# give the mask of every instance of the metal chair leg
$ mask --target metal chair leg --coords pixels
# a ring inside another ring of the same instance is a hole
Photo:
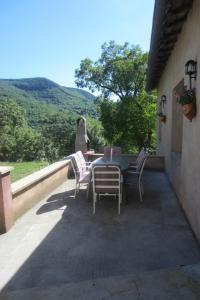
[[[141,182],[140,181],[138,182],[139,188],[140,201],[143,202],[142,195]]]
[[[143,183],[141,180],[141,186],[142,196],[144,194],[144,190]]]
[[[93,195],[93,214],[95,214],[95,208],[97,196],[95,192]]]
[[[121,194],[119,192],[118,197],[118,214],[120,214],[120,210],[121,200]]]
[[[78,191],[78,183],[76,179],[75,190],[74,197],[76,198]]]
[[[90,183],[88,183],[87,186],[86,196],[88,201],[89,201],[89,197],[90,187]]]

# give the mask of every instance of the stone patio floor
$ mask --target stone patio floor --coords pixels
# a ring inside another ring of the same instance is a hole
[[[117,201],[111,197],[102,199],[97,203],[96,215],[92,215],[92,202],[87,201],[85,195],[85,188],[81,189],[76,199],[74,199],[74,180],[69,180],[37,205],[16,222],[14,227],[6,234],[0,236],[0,300],[37,299],[53,299],[57,300],[66,299],[120,299],[155,300],[176,299],[186,300],[200,299],[200,248],[188,224],[164,173],[146,171],[144,175],[144,183],[145,191],[144,200],[141,204],[136,190],[130,190],[128,194],[130,204],[122,204],[121,215],[117,215]]]

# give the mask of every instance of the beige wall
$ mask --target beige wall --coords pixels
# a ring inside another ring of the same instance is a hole
[[[167,117],[167,120],[165,124],[160,125],[161,129],[160,130],[161,139],[158,143],[157,151],[159,155],[165,155],[166,170],[173,185],[180,201],[198,239],[200,240],[200,112],[199,114],[200,106],[200,1],[196,0],[194,3],[186,21],[166,67],[162,75],[158,88],[158,100],[164,93],[167,97],[167,103],[164,108],[164,111]],[[185,76],[184,71],[185,64],[189,59],[193,59],[197,61],[197,77],[196,81],[193,81],[195,85],[197,98],[197,114],[191,123],[183,116],[182,143],[182,153],[174,153],[171,151],[172,129],[172,117],[173,111],[172,96],[172,92],[176,85],[184,78],[184,83],[189,87],[188,76]],[[159,130],[159,123],[158,125],[158,132]]]

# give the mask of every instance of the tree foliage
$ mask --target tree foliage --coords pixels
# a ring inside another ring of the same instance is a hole
[[[101,113],[100,119],[103,125],[104,129],[104,134],[106,139],[109,144],[117,145],[121,146],[124,152],[135,152],[133,151],[143,148],[141,147],[152,148],[155,144],[155,111],[156,105],[153,97],[145,94],[137,98],[137,101],[134,101],[133,97],[124,97],[122,101],[113,102],[105,99],[100,101],[99,102]]]
[[[36,132],[28,126],[25,119],[24,110],[20,107],[12,100],[7,100],[0,103],[0,159],[3,160],[17,161],[18,160],[31,160],[39,158],[40,154],[41,145],[40,144],[41,139],[41,135]]]
[[[9,100],[0,101],[0,161],[22,161],[43,160],[54,161],[68,155],[74,151],[75,133],[75,122],[76,118],[68,115],[62,112],[46,115],[40,125],[37,130],[32,128],[28,125],[25,110],[18,105],[15,101],[7,99]],[[93,121],[91,117],[87,117],[90,119],[90,127],[89,125],[91,145],[95,150],[99,149],[102,141],[98,137],[100,133],[98,121]]]
[[[90,142],[90,149],[93,149],[97,152],[101,153],[103,149],[102,149],[106,142],[103,136],[103,128],[101,122],[97,119],[92,118],[88,116],[87,117],[87,127],[88,135]]]
[[[130,46],[127,42],[123,45],[118,45],[113,41],[102,44],[102,52],[100,58],[95,62],[87,58],[81,61],[80,68],[75,71],[76,83],[78,87],[87,87],[92,91],[97,90],[101,92],[101,96],[97,98],[96,102],[99,108],[100,119],[104,129],[104,136],[108,143],[118,145],[122,147],[124,151],[131,152],[144,146],[150,148],[155,145],[155,98],[153,94],[146,94],[145,89],[147,61],[148,56],[147,53],[143,53],[139,46]],[[115,96],[115,101],[111,100],[113,95]]]
[[[73,147],[75,139],[75,133],[73,124],[75,123],[75,119],[69,119],[71,118],[66,115],[60,114],[55,114],[50,116],[42,128],[42,135],[48,140],[52,142],[51,148],[57,149],[57,153],[55,153],[55,158],[60,158],[65,156],[73,152],[74,151]]]
[[[121,99],[128,96],[137,96],[140,91],[144,88],[147,64],[147,53],[142,52],[139,46],[129,46],[128,42],[123,45],[118,45],[113,40],[108,43],[104,43],[102,46],[102,51],[100,59],[94,62],[88,58],[82,60],[80,64],[80,68],[75,70],[76,83],[78,87],[85,88],[89,88],[93,93],[96,89],[101,92],[104,98],[108,98],[113,94]]]

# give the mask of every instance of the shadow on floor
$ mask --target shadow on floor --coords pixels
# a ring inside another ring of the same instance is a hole
[[[38,211],[35,213],[39,215],[40,214],[47,213],[54,210],[60,209],[65,210],[67,203],[74,199],[74,190],[72,190],[70,191],[64,192],[55,194],[51,196],[48,198],[46,203],[40,207]]]

